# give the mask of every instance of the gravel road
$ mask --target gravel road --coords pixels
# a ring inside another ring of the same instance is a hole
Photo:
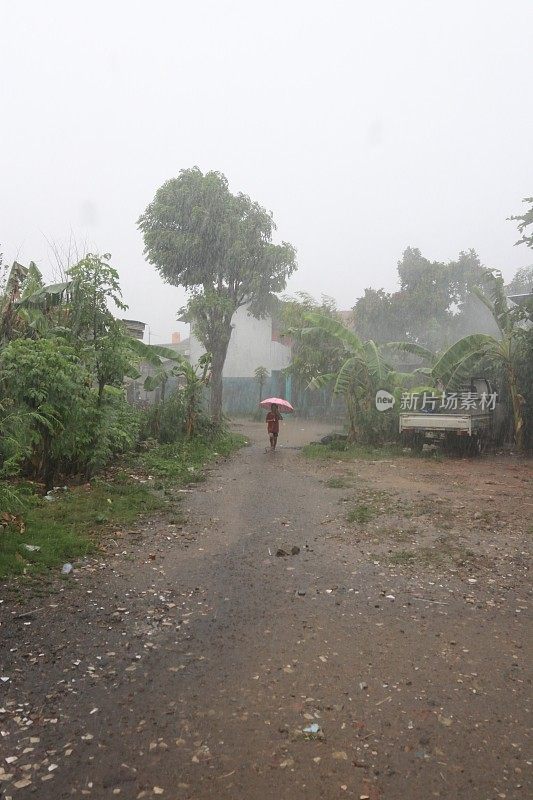
[[[298,447],[321,433],[319,426],[292,421],[283,429],[278,453],[264,453],[264,426],[246,425],[251,445],[211,468],[207,481],[183,495],[188,522],[181,527],[158,515],[116,538],[102,555],[85,563],[43,598],[8,595],[0,607],[1,635],[0,736],[0,795],[6,800],[121,797],[127,799],[161,797],[165,800],[281,800],[346,798],[395,800],[526,798],[531,790],[527,730],[531,682],[524,538],[505,540],[500,560],[490,561],[481,544],[475,573],[467,569],[468,557],[448,563],[383,558],[391,549],[378,540],[383,520],[350,529],[345,520],[345,497],[326,485],[327,476],[349,473],[347,465],[318,465],[303,458]],[[383,490],[400,507],[420,490],[420,471],[429,470],[434,502],[467,490],[442,477],[450,467],[407,458],[394,466],[364,463],[349,474],[352,493]],[[397,507],[380,509],[387,518],[388,541],[402,540]],[[524,481],[511,497],[521,507],[531,494]],[[426,509],[426,534],[439,527]],[[491,534],[496,542],[507,536],[505,527]],[[531,464],[517,467],[530,481]],[[473,462],[460,462],[462,476]],[[482,540],[470,518],[471,535]]]

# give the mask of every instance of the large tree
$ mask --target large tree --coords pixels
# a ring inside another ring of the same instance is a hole
[[[232,194],[225,176],[218,172],[203,173],[196,167],[180,171],[179,176],[168,181],[159,188],[153,200],[138,220],[138,225],[144,236],[145,255],[168,283],[189,289],[188,316],[193,323],[195,333],[212,356],[211,411],[214,421],[220,421],[222,411],[222,374],[232,330],[232,317],[239,307],[248,304],[253,315],[260,316],[265,312],[271,295],[284,289],[288,277],[296,268],[294,248],[289,243],[273,244],[272,237],[275,227],[271,213],[242,193]]]
[[[437,350],[450,344],[459,337],[479,330],[491,334],[497,332],[489,312],[472,294],[472,287],[483,282],[484,270],[474,250],[460,252],[457,260],[446,263],[430,261],[423,256],[418,248],[407,247],[398,263],[400,290],[391,294],[383,290],[365,289],[365,295],[358,299],[354,307],[355,331],[363,338],[381,342],[403,339]]]

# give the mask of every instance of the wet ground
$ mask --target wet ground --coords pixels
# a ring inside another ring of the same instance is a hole
[[[111,540],[102,556],[81,566],[46,597],[18,597],[7,591],[0,609],[1,631],[0,736],[0,797],[5,798],[161,798],[172,800],[288,800],[343,797],[394,800],[526,798],[531,795],[531,757],[527,738],[532,679],[527,571],[532,516],[532,462],[491,456],[477,461],[409,458],[318,462],[304,459],[298,447],[324,431],[293,419],[282,429],[279,452],[265,454],[263,425],[242,425],[252,444],[211,469],[207,482],[183,494],[188,521],[182,527],[159,515]]]

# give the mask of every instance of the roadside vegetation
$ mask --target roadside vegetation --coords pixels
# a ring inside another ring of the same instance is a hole
[[[118,275],[106,256],[89,254],[65,273],[63,282],[46,286],[35,263],[26,268],[16,262],[5,274],[0,296],[0,576],[34,573],[96,551],[102,534],[118,526],[130,525],[144,514],[166,509],[178,515],[176,488],[202,479],[205,464],[218,455],[226,455],[242,441],[206,416],[203,404],[204,390],[209,380],[210,359],[207,354],[195,368],[172,350],[143,344],[129,336],[123,323],[114,316],[109,307],[124,313]],[[142,360],[153,366],[147,389],[164,386],[171,374],[178,379],[178,388],[151,409],[139,409],[126,402],[125,381],[138,377]]]
[[[402,394],[427,392],[437,396],[458,390],[473,376],[485,376],[498,393],[499,417],[494,432],[497,445],[509,444],[521,453],[533,449],[533,303],[508,302],[509,296],[533,291],[533,267],[519,269],[512,282],[506,286],[499,271],[483,267],[474,251],[462,252],[456,261],[448,263],[430,262],[415,248],[407,248],[398,266],[400,290],[392,294],[368,288],[354,305],[349,319],[339,313],[333,301],[324,296],[320,303],[303,293],[284,302],[282,312],[285,334],[293,344],[293,360],[287,371],[292,376],[295,389],[295,403],[305,405],[307,395],[314,393],[315,401],[323,410],[327,405],[339,415],[344,407],[348,444],[330,444],[324,452],[314,446],[305,450],[309,456],[330,455],[336,448],[347,458],[348,447],[379,447],[382,456],[398,439],[398,418]],[[524,201],[531,207],[523,216],[515,217],[522,237],[517,243],[533,249],[533,236],[527,234],[533,222],[533,199]],[[377,410],[374,403],[377,390],[384,390],[395,397],[395,405],[385,412]]]
[[[133,525],[149,513],[164,513],[174,525],[183,522],[179,489],[203,480],[206,466],[215,458],[228,455],[245,442],[242,436],[220,432],[209,437],[198,437],[191,440],[183,439],[172,444],[157,445],[153,441],[149,449],[125,455],[104,474],[79,485],[65,485],[43,496],[31,483],[20,483],[16,489],[16,502],[12,507],[13,513],[3,512],[0,548],[0,579],[12,575],[34,575],[48,569],[98,552],[100,541],[114,531]]]

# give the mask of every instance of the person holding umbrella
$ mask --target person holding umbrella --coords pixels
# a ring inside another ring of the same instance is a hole
[[[259,404],[265,408],[271,407],[266,416],[267,431],[269,436],[271,453],[275,451],[279,432],[279,423],[283,418],[280,412],[280,405],[284,410],[293,411],[292,405],[286,400],[279,398],[267,398]]]
[[[279,411],[279,408],[277,404],[273,403],[269,412],[267,413],[266,418],[267,429],[270,441],[270,446],[272,451],[275,451],[279,432],[279,423],[283,418]]]

